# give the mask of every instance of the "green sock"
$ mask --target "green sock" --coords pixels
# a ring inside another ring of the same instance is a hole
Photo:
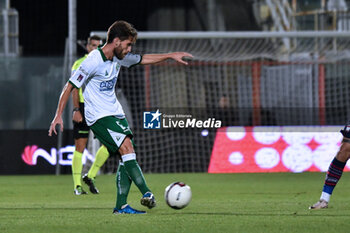
[[[119,164],[116,177],[117,195],[116,205],[116,209],[121,209],[123,205],[127,204],[127,197],[130,189],[131,183],[132,182],[127,173],[124,166],[124,165]]]
[[[139,189],[140,190],[142,194],[144,194],[150,190],[147,185],[144,177],[140,167],[139,166],[136,160],[136,154],[128,154],[122,156],[124,164],[126,171],[132,180]]]
[[[103,165],[109,156],[109,153],[106,147],[105,146],[101,146],[97,152],[95,157],[95,161],[94,162],[89,170],[88,175],[89,178],[95,178],[99,170]]]
[[[82,153],[78,152],[79,151],[74,151],[73,155],[72,164],[72,171],[74,186],[74,188],[79,185],[81,186],[81,181],[82,163]]]

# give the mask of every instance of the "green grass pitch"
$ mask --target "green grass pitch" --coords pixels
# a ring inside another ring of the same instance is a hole
[[[115,175],[100,175],[95,182],[100,190],[100,195],[74,196],[71,175],[53,176],[0,176],[0,233],[15,232],[32,233],[51,232],[79,232],[83,233],[112,232],[122,233],[145,232],[159,233],[176,232],[192,233],[221,232],[305,232],[309,233],[332,232],[350,232],[350,173],[345,173],[336,188],[328,209],[320,210],[308,210],[308,206],[318,200],[324,179],[325,173],[308,173],[232,174],[177,173],[173,174],[146,174],[146,180],[156,196],[158,206],[152,210],[148,210],[139,203],[141,195],[133,184],[129,197],[129,203],[132,207],[143,210],[147,210],[148,214],[144,215],[113,215],[112,210],[115,204]],[[182,210],[174,210],[168,207],[164,200],[164,188],[173,181],[183,181],[191,186],[193,195],[190,205]]]

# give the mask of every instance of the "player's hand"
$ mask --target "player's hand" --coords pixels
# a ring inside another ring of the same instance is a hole
[[[83,119],[82,115],[80,111],[74,111],[73,114],[72,118],[74,122],[75,122],[79,123],[83,121]]]
[[[185,64],[183,65],[188,65],[188,62],[187,62],[182,59],[187,58],[193,58],[193,55],[189,53],[185,52],[175,52],[171,54],[171,58],[180,63]]]
[[[63,132],[63,121],[61,117],[62,116],[55,116],[55,117],[51,123],[48,133],[49,136],[52,136],[52,132],[54,132],[57,136],[56,127],[57,123],[60,127],[61,132]]]

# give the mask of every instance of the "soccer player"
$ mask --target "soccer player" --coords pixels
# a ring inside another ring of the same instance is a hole
[[[153,194],[147,185],[142,172],[137,162],[132,140],[133,135],[128,125],[123,109],[116,97],[115,92],[115,87],[121,66],[129,67],[139,64],[145,65],[158,63],[168,59],[172,59],[187,66],[187,62],[182,59],[185,57],[192,57],[191,53],[179,52],[156,54],[147,54],[143,55],[131,54],[131,49],[137,38],[137,31],[128,23],[124,21],[116,21],[109,28],[107,34],[107,40],[103,47],[93,51],[89,55],[81,64],[79,68],[71,77],[64,87],[60,96],[55,116],[50,126],[49,133],[49,137],[53,133],[57,134],[56,129],[56,125],[60,126],[61,132],[63,128],[62,114],[70,95],[72,89],[83,87],[83,93],[85,104],[85,109],[84,113],[87,124],[101,143],[107,147],[110,153],[118,153],[121,159],[116,176],[117,196],[116,205],[113,211],[114,214],[142,214],[146,211],[135,210],[127,204],[127,198],[132,181],[142,193],[141,204],[150,208],[156,207],[156,202]]]
[[[72,171],[74,187],[74,194],[77,195],[88,194],[83,189],[81,183],[81,175],[83,166],[82,163],[82,156],[88,140],[89,131],[89,127],[86,123],[84,115],[84,98],[82,92],[82,88],[78,89],[73,89],[72,93],[74,109],[73,110],[73,118],[75,146],[75,150],[73,154],[72,165]],[[83,181],[89,186],[90,192],[94,194],[98,194],[99,192],[95,185],[95,178],[100,168],[105,162],[109,156],[106,146],[101,146],[97,152],[95,158],[95,160],[90,169],[88,173],[83,176]],[[87,42],[86,49],[89,53],[95,49],[97,49],[101,42],[101,38],[95,35],[88,38]],[[72,75],[77,70],[82,62],[87,58],[88,54],[80,58],[73,64],[72,69]]]
[[[342,175],[345,166],[350,156],[350,121],[344,128],[344,129],[340,131],[342,133],[343,137],[342,143],[335,157],[332,161],[327,172],[321,196],[319,201],[313,205],[308,208],[311,209],[321,209],[328,208],[328,204],[333,191],[335,187]]]

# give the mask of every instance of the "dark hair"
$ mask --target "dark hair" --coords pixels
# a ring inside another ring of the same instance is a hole
[[[88,37],[87,44],[90,44],[91,40],[96,40],[101,41],[101,38],[100,37],[96,35],[91,35],[93,36]]]
[[[129,39],[131,36],[135,41],[137,37],[137,31],[132,25],[125,21],[120,20],[113,23],[109,28],[107,34],[107,43],[111,43],[115,38],[118,38],[123,41],[124,40]]]

